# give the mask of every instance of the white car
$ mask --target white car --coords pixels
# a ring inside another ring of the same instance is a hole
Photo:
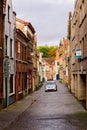
[[[45,92],[50,91],[57,91],[57,85],[55,81],[47,81],[44,85]]]

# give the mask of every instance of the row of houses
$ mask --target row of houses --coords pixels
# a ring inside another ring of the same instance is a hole
[[[56,80],[57,70],[55,64],[55,59],[44,59],[42,53],[38,52],[37,47],[37,39],[36,32],[34,28],[31,23],[24,20],[16,17],[16,13],[13,10],[12,4],[12,0],[1,0],[0,7],[0,28],[1,26],[0,35],[0,108],[9,106],[11,104],[18,100],[19,100],[37,89],[38,86],[44,81],[49,80],[51,79]]]
[[[85,106],[87,110],[87,9],[86,4],[87,6],[87,0],[76,0],[75,2],[75,6],[74,11],[71,22],[71,37],[70,41],[71,55],[71,80],[72,78],[71,83],[71,90],[73,94],[74,92],[74,94],[80,101],[84,101],[85,102]]]
[[[16,17],[16,13],[13,10],[12,4],[12,0],[0,0],[0,108],[6,107],[11,104],[27,95],[36,90],[36,86],[42,82],[44,76],[42,70],[43,65],[42,58],[42,54],[37,51],[37,39],[36,32],[34,28],[31,23]]]
[[[12,5],[12,1],[10,0],[0,0],[0,28],[1,26],[0,33],[0,107],[6,107],[16,101],[22,98],[32,92],[36,90],[36,86],[40,83],[45,80],[56,80],[61,79],[61,82],[68,86],[69,90],[75,95],[77,99],[85,103],[85,107],[87,108],[87,8],[86,10],[87,1],[85,0],[76,0],[73,15],[69,14],[69,23],[68,38],[63,38],[59,45],[58,49],[56,52],[56,56],[53,58],[47,59],[49,58],[42,58],[43,54],[38,52],[37,49],[37,39],[36,32],[34,28],[31,23],[16,17],[16,13],[13,10]]]
[[[77,99],[83,103],[86,109],[87,109],[87,9],[86,4],[87,6],[87,0],[75,0],[74,11],[72,16],[70,12],[69,14],[68,29],[68,39],[63,39],[60,45],[59,46],[58,54],[59,56],[59,72],[60,78],[65,85],[66,83],[69,89],[74,95]]]
[[[63,39],[59,45],[57,51],[56,49],[55,57],[53,58],[43,58],[43,62],[45,63],[45,69],[46,73],[45,71],[46,77],[45,75],[45,80],[61,80],[62,83],[67,84],[68,84],[68,78],[69,78],[68,74],[69,76],[68,71],[68,64],[69,50],[69,40],[67,38],[63,38]]]
[[[53,72],[53,79],[57,79],[57,78],[61,79],[61,82],[68,86],[69,89],[77,99],[83,103],[85,108],[87,109],[87,9],[86,4],[87,6],[87,0],[75,0],[75,2],[73,14],[69,13],[68,30],[68,34],[67,38],[63,38],[60,43],[59,46],[59,47],[56,53],[56,57],[54,59],[54,65],[50,64],[52,65]],[[55,68],[54,70],[53,68]],[[51,73],[50,74],[51,76]],[[60,77],[57,77],[58,76]]]

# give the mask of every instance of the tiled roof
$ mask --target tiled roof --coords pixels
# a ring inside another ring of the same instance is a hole
[[[42,58],[51,65],[55,62],[55,59],[53,58]]]
[[[52,66],[47,62],[46,60],[46,65],[48,66]]]

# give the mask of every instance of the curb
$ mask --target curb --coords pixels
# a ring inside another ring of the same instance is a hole
[[[41,95],[40,94],[41,89],[37,90],[39,91],[36,91],[29,95],[25,97],[19,101],[16,102],[6,108],[2,109],[0,112],[0,130],[4,130],[10,125],[16,121],[21,115],[22,114],[30,107],[36,102]]]

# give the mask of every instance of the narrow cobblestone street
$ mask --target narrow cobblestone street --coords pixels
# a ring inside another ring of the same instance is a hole
[[[87,0],[66,0],[66,2],[63,0],[26,0],[21,2],[21,0],[0,0],[0,130],[87,130],[87,6]]]
[[[19,101],[21,102],[21,106],[17,104],[15,106],[15,104],[9,107],[8,110],[3,110],[0,114],[0,116],[3,115],[3,111],[4,113],[4,117],[7,113],[8,119],[6,122],[5,117],[4,120],[2,121],[2,125],[6,126],[5,125],[6,123],[9,119],[10,121],[13,116],[14,118],[14,120],[8,124],[5,129],[0,129],[1,130],[54,130],[52,129],[59,130],[86,130],[86,126],[87,122],[85,119],[85,121],[81,120],[74,116],[75,113],[85,112],[84,108],[82,106],[69,92],[67,88],[63,85],[58,83],[58,91],[56,92],[44,92],[44,88],[43,87],[38,91],[34,93],[30,96],[24,99],[24,101]],[[20,108],[24,105],[24,111],[23,108]],[[31,99],[31,104],[30,102]],[[22,104],[23,102],[24,104]],[[18,112],[18,116],[17,114]],[[0,118],[1,120],[1,116]],[[6,118],[7,120],[7,117]],[[1,123],[0,125],[1,126]]]

